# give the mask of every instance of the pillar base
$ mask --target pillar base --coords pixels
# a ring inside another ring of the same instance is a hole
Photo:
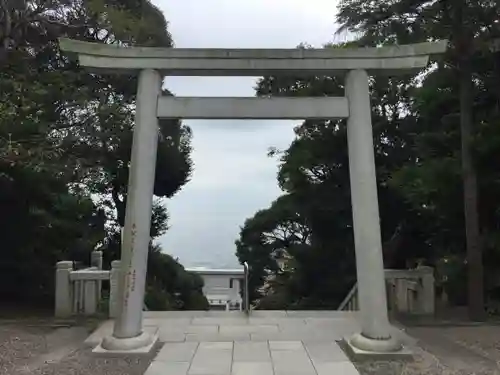
[[[139,336],[128,338],[117,338],[113,336],[106,336],[101,342],[93,351],[93,353],[99,353],[103,354],[107,353],[112,354],[149,354],[158,341],[158,331],[152,332],[143,331]]]
[[[392,336],[390,338],[377,340],[377,339],[368,338],[361,333],[357,333],[352,336],[343,339],[343,345],[351,358],[356,361],[363,360],[407,360],[413,358],[412,352],[401,344],[400,341]]]

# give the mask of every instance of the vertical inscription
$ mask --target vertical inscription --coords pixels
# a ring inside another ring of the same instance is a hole
[[[125,290],[124,301],[124,305],[128,305],[130,295],[135,289],[136,270],[133,267],[133,260],[135,247],[135,243],[137,232],[137,228],[136,223],[133,223],[131,228],[130,247],[129,251],[130,251],[129,261],[127,267],[127,273],[125,279],[124,292]]]
[[[126,264],[127,272],[124,282],[124,293],[123,306],[128,306],[129,297],[131,292],[135,291],[135,269],[133,269],[133,261],[135,246],[135,241],[137,233],[137,227],[135,223],[133,223],[131,228],[130,247],[129,249],[130,253],[127,266]]]
[[[136,270],[134,269],[131,274],[131,285],[130,290],[132,293],[135,289],[136,279]]]

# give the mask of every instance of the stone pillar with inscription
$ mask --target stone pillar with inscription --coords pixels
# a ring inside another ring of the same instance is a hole
[[[125,224],[123,235],[121,266],[119,282],[119,307],[112,336],[104,338],[101,344],[102,349],[116,351],[128,351],[136,349],[149,347],[154,343],[155,337],[142,330],[142,313],[145,290],[148,252],[150,241],[150,229],[158,137],[157,101],[161,91],[162,79],[158,71],[147,69],[140,71],[136,106],[136,111],[128,189]]]

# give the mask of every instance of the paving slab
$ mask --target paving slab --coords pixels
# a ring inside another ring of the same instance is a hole
[[[340,362],[349,362],[349,359],[345,353],[336,342],[325,342],[307,341],[303,343],[310,358],[315,365],[318,365],[323,363]]]
[[[297,341],[304,340],[322,342],[329,342],[342,339],[342,336],[334,331],[306,330],[308,331],[291,331],[272,333],[274,332],[262,333],[258,333],[250,334],[251,338],[251,341]]]
[[[288,351],[292,350],[294,351],[298,350],[299,351],[303,351],[304,347],[301,341],[269,341],[269,346],[270,350],[275,351],[280,350],[284,350]]]
[[[271,349],[271,355],[273,364],[273,368],[276,375],[315,375],[317,374],[313,365],[304,348],[300,349],[286,350],[275,350]]]
[[[219,332],[219,325],[190,325],[192,324],[184,325],[177,325],[161,324],[151,325],[152,326],[160,327],[158,328],[166,333],[165,334],[171,333],[174,334],[191,334],[195,333],[200,334],[215,334]]]
[[[190,367],[188,371],[188,375],[230,375],[232,362],[233,346],[233,342],[223,342],[209,343],[201,342],[196,351]]]
[[[169,362],[167,363],[154,360],[150,365],[146,371],[144,375],[187,375],[190,364],[189,362]]]
[[[174,328],[184,328],[190,325],[192,318],[191,318],[185,317],[187,318],[147,318],[143,319],[143,326],[162,326]]]
[[[186,362],[190,363],[194,356],[195,352],[198,347],[199,343],[195,342],[184,342],[180,343],[165,343],[162,348],[159,352],[154,361],[169,362]]]
[[[248,324],[253,325],[278,325],[279,327],[286,326],[304,326],[306,323],[305,319],[301,318],[294,318],[272,317],[255,317],[251,316],[248,320]]]
[[[343,361],[339,362],[327,362],[316,364],[314,365],[317,375],[337,375],[335,374],[344,375],[358,375],[359,373],[353,364],[349,361]]]
[[[212,350],[232,350],[233,348],[234,343],[232,342],[202,342],[201,344],[200,342],[198,349],[199,351]]]
[[[231,375],[274,375],[273,367],[271,361],[267,362],[234,362],[232,368]]]
[[[231,332],[233,333],[227,332],[229,333],[209,333],[187,334],[185,336],[185,341],[198,342],[216,342],[237,341],[250,341],[251,337],[249,333],[241,332]]]
[[[270,349],[268,342],[244,342],[238,341],[234,343],[233,362],[258,362],[260,363],[265,362],[271,362]]]
[[[258,333],[275,333],[279,332],[278,325],[221,325],[219,332],[222,334],[232,334],[243,333],[247,334]]]
[[[186,341],[186,337],[187,335],[185,333],[172,331],[168,329],[165,329],[161,326],[158,333],[159,337],[159,341],[167,343],[168,342],[182,342]]]
[[[190,325],[184,328],[179,328],[184,332],[182,333],[191,334],[215,334],[219,332],[219,326],[217,325]],[[165,328],[168,329],[169,327]],[[175,327],[174,329],[171,330],[175,330]]]
[[[213,317],[197,317],[193,318],[191,324],[194,325],[217,325],[222,326],[235,325],[239,326],[248,324],[249,320],[246,316],[236,317],[224,317],[217,316]]]

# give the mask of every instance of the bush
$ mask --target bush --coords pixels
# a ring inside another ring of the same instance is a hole
[[[156,287],[149,286],[146,288],[145,299],[145,304],[148,310],[159,311],[166,311],[174,309],[172,305],[172,299],[168,292]]]
[[[187,299],[185,309],[186,310],[207,310],[209,309],[209,305],[208,301],[204,295],[199,293],[198,291],[197,291],[189,293]]]
[[[148,262],[148,276],[147,280],[148,290],[146,302],[147,307],[152,310],[204,310],[208,308],[208,302],[203,294],[203,279],[197,275],[186,271],[183,266],[169,255],[161,252],[160,246],[151,246]]]

